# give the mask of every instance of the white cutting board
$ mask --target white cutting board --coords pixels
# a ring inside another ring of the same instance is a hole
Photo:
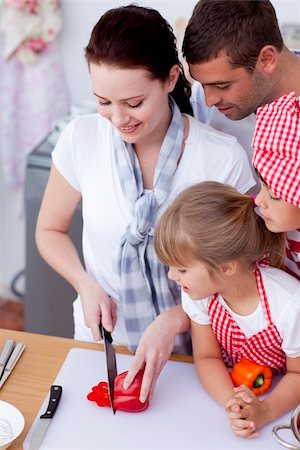
[[[86,396],[94,385],[107,379],[104,353],[100,351],[72,348],[69,353],[54,383],[63,386],[63,393],[59,406],[40,447],[41,450],[76,449],[93,450],[97,449],[118,450],[188,450],[193,449],[204,450],[283,449],[273,438],[271,434],[273,424],[264,428],[256,440],[248,440],[235,437],[229,426],[229,422],[222,408],[205,392],[197,378],[193,364],[169,361],[164,368],[158,380],[152,403],[146,411],[139,413],[129,413],[117,411],[114,416],[111,409],[98,407],[96,403],[87,400]],[[48,402],[46,398],[23,444],[24,450],[28,450],[32,435],[40,415],[45,412]],[[118,373],[128,369],[133,356],[117,354]],[[290,423],[290,413],[277,422]]]

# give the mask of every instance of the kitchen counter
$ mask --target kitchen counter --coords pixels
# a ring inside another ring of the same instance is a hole
[[[79,348],[104,351],[103,345],[98,343],[91,343],[65,338],[0,329],[0,349],[2,349],[5,340],[9,338],[26,345],[26,349],[15,367],[13,372],[0,390],[0,399],[12,404],[21,411],[25,419],[25,426],[23,431],[17,440],[10,446],[10,450],[22,450],[22,444],[38,412],[66,357],[71,348]],[[172,355],[170,359],[177,361],[188,362],[192,362],[192,357],[179,355]],[[116,346],[117,353],[131,354],[126,348]]]

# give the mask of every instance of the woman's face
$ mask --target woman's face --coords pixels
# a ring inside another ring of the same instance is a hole
[[[167,79],[165,82],[155,79],[151,79],[150,72],[142,68],[134,68],[126,69],[100,64],[96,64],[90,63],[90,70],[93,92],[97,100],[97,107],[99,114],[109,120],[118,131],[126,142],[133,144],[139,144],[145,142],[151,143],[158,139],[162,140],[170,123],[171,113],[168,102],[168,94],[173,88],[171,81]]]
[[[300,228],[300,208],[289,203],[275,196],[271,190],[261,181],[261,189],[259,193],[255,198],[255,202],[259,208],[259,212],[269,230],[273,232],[285,232],[295,230]]]

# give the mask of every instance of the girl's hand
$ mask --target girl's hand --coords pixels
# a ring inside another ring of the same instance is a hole
[[[249,388],[244,385],[242,385],[234,389],[235,395],[227,401],[225,407],[231,422],[231,425],[236,435],[242,437],[253,438],[258,436],[257,430],[264,426],[268,421],[267,419],[268,415],[266,409],[265,403],[257,398],[257,397]]]
[[[251,404],[253,398],[252,394],[254,394],[245,385],[241,385],[238,387],[236,387],[232,390],[234,390],[234,394],[225,404],[225,408],[227,412],[228,413],[232,413],[233,418],[235,413],[236,414],[236,418],[242,418],[241,411],[247,404]],[[249,392],[251,392],[251,395],[249,395]],[[256,397],[255,394],[254,397]]]
[[[168,360],[173,350],[175,338],[177,332],[188,330],[189,323],[186,315],[181,308],[176,307],[168,311],[160,314],[146,330],[143,335],[140,341],[133,360],[127,375],[124,381],[124,388],[129,387],[139,370],[144,369],[144,373],[142,385],[140,393],[140,401],[144,402],[147,398],[151,401],[157,379],[164,366]]]
[[[245,412],[243,408],[249,404],[249,395],[244,391],[240,397],[235,395],[227,401],[225,405],[225,409],[227,413],[230,420],[231,426],[236,436],[248,438],[252,438],[257,437],[258,434],[255,431],[255,425],[253,421],[244,418]],[[251,404],[252,398],[250,402]]]
[[[230,419],[231,427],[235,435],[239,437],[243,437],[248,439],[252,439],[258,437],[259,434],[256,430],[254,422],[250,420],[242,419]]]
[[[99,328],[99,324],[101,320],[103,326],[107,331],[112,332],[116,322],[116,306],[114,302],[98,284],[93,278],[87,275],[87,278],[81,286],[79,293],[84,313],[85,325],[90,328],[93,338],[97,341],[101,339]]]

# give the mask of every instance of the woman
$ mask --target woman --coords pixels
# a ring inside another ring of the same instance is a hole
[[[86,55],[99,114],[78,117],[66,127],[53,152],[53,165],[38,219],[36,236],[38,248],[45,259],[53,268],[69,281],[79,294],[74,304],[75,339],[99,340],[99,321],[109,331],[113,331],[114,342],[125,345],[135,351],[146,328],[127,381],[130,382],[139,366],[146,364],[143,388],[144,398],[154,387],[155,379],[172,351],[187,353],[190,349],[189,333],[180,333],[189,329],[189,321],[181,308],[179,291],[175,283],[168,280],[167,270],[157,259],[153,245],[153,232],[158,219],[166,207],[180,191],[191,184],[208,179],[229,183],[244,193],[255,184],[245,153],[235,139],[201,124],[188,115],[192,110],[189,102],[190,88],[178,58],[175,38],[170,26],[156,10],[131,5],[107,11],[94,27],[86,51]],[[84,268],[67,233],[75,210],[82,199]],[[167,315],[161,328],[161,315]]]

